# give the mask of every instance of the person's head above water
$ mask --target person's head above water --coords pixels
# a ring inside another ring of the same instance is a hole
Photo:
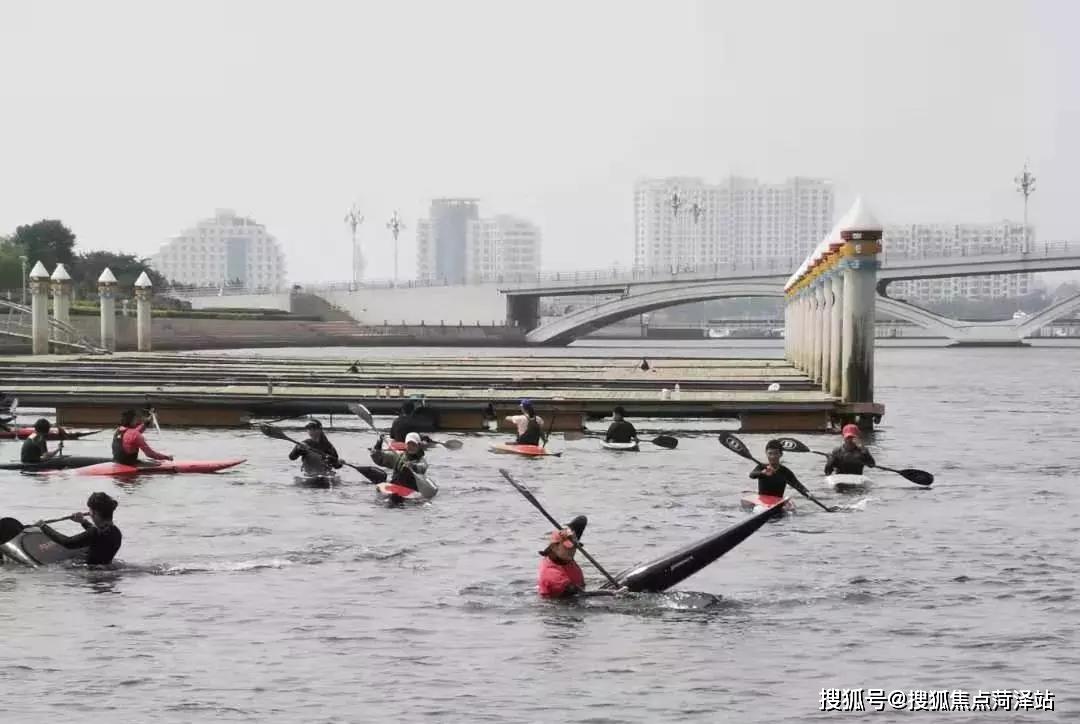
[[[773,439],[766,444],[766,455],[769,465],[774,466],[779,465],[783,452],[783,448],[779,440]]]
[[[138,422],[138,413],[133,409],[123,410],[121,414],[120,421],[121,426],[126,427],[134,427]]]
[[[420,435],[415,432],[410,432],[405,437],[406,452],[411,455],[417,454],[422,448],[423,441]]]
[[[617,421],[624,419],[625,415],[625,409],[622,405],[614,407],[613,412],[613,418]]]
[[[304,426],[311,440],[317,440],[321,438],[323,434],[323,429],[321,424],[318,420],[312,419]]]
[[[408,400],[403,403],[401,407],[401,415],[407,416],[411,415],[415,412],[416,406],[414,401]]]
[[[113,518],[113,514],[119,503],[104,492],[95,492],[88,497],[87,506],[90,512],[94,524],[99,527],[105,523],[111,522]]]
[[[573,560],[577,549],[575,543],[580,540],[587,525],[587,517],[579,514],[562,530],[553,531],[550,536],[548,547],[538,553],[543,556],[547,556],[561,562],[567,562]]]
[[[536,413],[533,405],[530,399],[522,399],[520,402],[520,407],[522,412],[530,417],[534,417]]]
[[[51,428],[51,424],[48,420],[44,418],[39,418],[34,424],[34,430],[38,433],[43,434],[47,434]]]
[[[847,424],[842,428],[843,446],[850,449],[857,446],[862,433],[856,424]]]

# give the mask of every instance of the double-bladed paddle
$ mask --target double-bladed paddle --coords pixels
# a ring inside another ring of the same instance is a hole
[[[733,452],[755,463],[755,464],[764,466],[764,464],[757,460],[742,441],[732,433],[724,432],[719,435],[719,440],[722,445]],[[827,506],[807,491],[808,490],[796,488],[800,493],[823,509],[828,512],[837,512],[840,506]]]
[[[262,433],[269,437],[290,442],[311,452],[328,461],[336,460],[360,473],[372,483],[385,483],[388,477],[386,472],[380,468],[369,466],[357,466],[318,450],[303,442],[294,439],[279,429],[267,424],[262,424],[258,426]]]
[[[548,513],[531,492],[522,484],[515,480],[511,473],[505,469],[499,468],[500,474],[520,493],[558,530],[565,528]],[[620,588],[620,584],[591,556],[577,540],[571,539],[572,543],[601,574],[616,588]]]
[[[384,434],[376,426],[372,415],[366,406],[359,403],[349,403],[348,408],[369,426],[375,433]],[[426,436],[422,436],[425,442],[450,450],[460,450],[463,446],[463,441],[454,439],[443,441],[434,440]]]
[[[879,465],[871,465],[870,467],[895,473],[918,485],[925,486],[933,485],[934,475],[926,471],[917,469],[896,469]],[[788,437],[777,439],[785,451],[801,453],[811,453],[822,456],[828,457],[829,453],[813,450],[797,439]]]
[[[640,442],[645,442],[650,443],[665,449],[675,449],[678,445],[678,439],[674,437],[665,435],[661,435],[649,440],[640,440]],[[585,431],[569,431],[562,434],[567,441],[575,441],[591,437],[597,437],[599,433],[593,433]]]

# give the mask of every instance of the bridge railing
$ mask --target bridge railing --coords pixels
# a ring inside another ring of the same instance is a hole
[[[32,309],[26,306],[0,299],[0,335],[31,339],[32,333]],[[88,340],[76,327],[49,316],[49,340],[51,344],[85,351],[96,354],[104,354],[108,351]]]

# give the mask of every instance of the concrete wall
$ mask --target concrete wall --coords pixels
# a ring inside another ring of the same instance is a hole
[[[176,294],[171,296],[191,302],[193,309],[197,310],[217,308],[271,309],[285,311],[291,311],[290,302],[290,295],[287,291],[282,293],[252,294],[235,295],[187,296]]]
[[[438,324],[442,322],[449,324],[503,324],[506,320],[506,300],[497,285],[429,287],[322,292],[317,293],[332,304],[345,310],[360,324],[401,324]]]

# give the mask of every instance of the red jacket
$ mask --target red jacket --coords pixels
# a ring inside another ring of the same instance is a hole
[[[585,586],[584,576],[581,567],[575,562],[559,563],[544,555],[541,561],[538,572],[537,588],[540,596],[544,597],[557,598],[566,595],[570,586],[583,590]]]
[[[145,423],[133,428],[126,428],[123,434],[122,443],[124,451],[128,453],[134,453],[141,451],[151,459],[160,460],[167,459],[167,455],[159,453],[151,448],[146,441],[143,435],[143,431],[145,428]]]

